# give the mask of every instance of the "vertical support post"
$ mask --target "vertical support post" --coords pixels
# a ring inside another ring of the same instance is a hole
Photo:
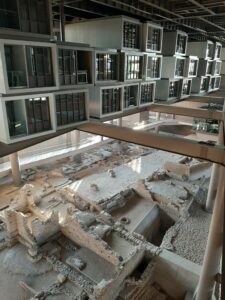
[[[122,118],[123,117],[119,118],[119,126],[122,127],[123,126],[123,122]]]
[[[64,7],[64,0],[61,0],[60,5],[60,33],[61,41],[64,42],[65,40],[65,22]]]
[[[210,180],[209,187],[207,195],[206,206],[205,208],[207,212],[211,212],[213,211],[214,201],[215,203],[216,194],[218,186],[218,180],[220,171],[220,167],[218,164],[214,163],[212,167],[211,177]]]
[[[71,131],[67,133],[66,136],[66,147],[68,148],[72,146],[72,132]]]
[[[80,131],[79,130],[75,130],[75,147],[78,148],[80,144]]]
[[[14,182],[16,186],[20,186],[21,184],[21,176],[19,162],[18,157],[18,153],[16,152],[14,153],[9,155],[9,157],[11,165],[12,177]]]
[[[222,255],[222,274],[221,291],[221,299],[225,299],[225,203],[224,205],[224,210],[223,214],[224,212],[223,219],[224,217],[223,222],[223,243],[222,248],[223,246]]]
[[[160,112],[156,112],[156,120],[159,121],[160,121],[161,112],[160,114]]]
[[[155,128],[155,133],[159,134],[159,129],[160,125],[157,125]]]
[[[206,204],[206,211],[211,212],[212,212],[217,190],[218,186],[219,170],[220,169],[218,164],[214,163],[212,167],[212,171],[210,181],[207,197]],[[220,145],[224,145],[224,126],[222,122],[220,125],[218,139],[218,144]]]
[[[77,149],[78,149],[80,145],[80,131],[78,130],[74,130],[75,138],[74,142],[76,150]],[[81,153],[77,153],[79,154],[76,154],[70,157],[70,160],[73,162],[81,163],[82,160]]]
[[[219,181],[213,213],[208,238],[207,244],[205,252],[203,264],[198,285],[195,300],[210,300],[212,295],[215,276],[219,269],[220,261],[222,252],[223,230],[224,206],[224,190],[225,184],[224,180],[225,172],[225,168],[220,165],[220,176]]]

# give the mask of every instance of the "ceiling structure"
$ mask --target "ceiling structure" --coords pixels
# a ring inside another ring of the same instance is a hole
[[[204,0],[200,1],[192,0],[187,0],[183,1],[179,0],[168,0],[164,1],[160,0],[52,0],[53,18],[56,21],[60,19],[60,6],[63,5],[64,9],[65,21],[70,22],[78,20],[96,18],[123,14],[140,19],[143,21],[147,20],[161,24],[166,30],[174,30],[178,29],[183,30],[188,33],[191,39],[196,40],[202,40],[211,39],[215,41],[221,41],[225,46],[225,1],[215,0]]]

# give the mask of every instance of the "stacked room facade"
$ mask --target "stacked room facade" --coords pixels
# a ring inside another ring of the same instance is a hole
[[[199,61],[198,57],[193,55],[187,56],[187,48],[188,36],[185,32],[179,31],[172,32],[164,32],[163,45],[162,54],[163,52],[162,75],[162,79],[157,83],[156,90],[156,99],[160,101],[175,101],[179,99],[184,99],[190,96],[191,92],[192,84],[192,79],[197,76],[198,66]]]
[[[188,50],[188,35],[182,31],[164,32],[161,26],[148,22],[143,23],[138,20],[124,16],[118,16],[101,18],[76,22],[65,25],[66,42],[57,42],[52,34],[51,9],[49,1],[19,0],[3,0],[0,4],[0,98],[0,125],[2,129],[0,135],[0,141],[6,143],[12,143],[51,133],[67,127],[75,128],[79,124],[89,121],[89,117],[103,120],[108,118],[115,119],[126,113],[135,113],[140,111],[142,107],[150,106],[154,101],[174,101],[188,97],[191,92],[202,94],[202,77],[207,79],[207,91],[211,91],[219,88],[221,63],[220,58],[222,44],[209,42],[213,45],[213,56],[206,56],[207,46],[205,46],[205,54]],[[204,73],[206,62],[212,64],[212,74]],[[189,49],[202,48],[199,42],[194,42]],[[43,10],[44,15],[36,13]]]
[[[192,89],[192,93],[197,94],[204,94],[207,92],[217,91],[220,87],[221,79],[221,73],[222,63],[221,58],[222,48],[222,44],[218,42],[213,42],[209,40],[205,40],[207,41],[188,42],[187,52],[188,54],[197,55],[199,58],[198,76],[193,79]]]
[[[73,42],[77,41],[82,43],[87,42],[94,48],[94,86],[90,88],[90,116],[94,118],[102,119],[109,117],[116,117],[127,111],[135,112],[139,107],[148,106],[154,101],[156,81],[161,78],[161,73],[162,57],[161,52],[163,33],[163,27],[150,23],[142,23],[138,20],[123,16],[117,16],[85,21],[77,23],[66,25],[66,40]]]
[[[88,87],[92,81],[92,70],[89,64],[89,60],[92,60],[92,50],[85,45],[76,45],[68,43],[58,43],[54,41],[52,33],[51,10],[50,1],[41,0],[37,1],[23,0],[25,1],[3,0],[0,4],[0,11],[1,17],[0,26],[0,91],[1,95],[0,106],[0,124],[1,128],[0,141],[6,143],[11,143],[54,132],[59,129],[88,121]],[[40,11],[44,13],[37,13]]]

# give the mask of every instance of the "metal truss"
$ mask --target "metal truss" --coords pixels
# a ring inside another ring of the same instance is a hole
[[[210,38],[211,39],[220,41],[225,44],[225,1],[204,0],[200,1],[192,0],[183,1],[179,0],[170,0],[166,1],[154,0],[86,0],[64,0],[66,21],[70,21],[74,18],[89,18],[114,15],[124,14],[145,20],[150,20],[161,24],[168,30],[180,29],[186,31],[192,39],[203,40]],[[53,10],[53,15],[54,19],[59,18],[59,12],[60,0],[52,0]]]

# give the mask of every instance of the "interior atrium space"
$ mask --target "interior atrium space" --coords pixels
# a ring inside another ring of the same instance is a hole
[[[225,300],[225,1],[217,0],[148,0],[0,0],[0,292],[0,300]]]

